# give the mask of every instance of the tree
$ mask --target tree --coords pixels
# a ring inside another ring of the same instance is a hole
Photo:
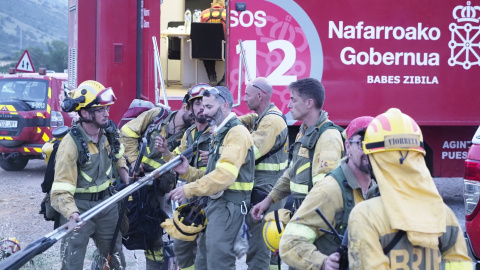
[[[47,64],[47,68],[53,70],[57,72],[63,72],[63,70],[67,68],[68,62],[68,48],[67,43],[64,42],[59,40],[55,40],[50,43],[47,42],[47,47],[49,54],[49,56]]]
[[[47,53],[42,47],[34,46],[36,47],[30,46],[27,49],[29,52],[33,65],[36,68],[37,72],[39,68],[46,68],[49,70],[53,70],[57,72],[63,72],[67,68],[68,60],[68,47],[66,42],[58,40],[54,40],[54,41],[46,43]],[[24,50],[19,50],[21,51],[16,52],[12,58],[13,59],[20,59],[24,52]],[[12,65],[7,65],[5,66],[0,66],[0,73],[6,73]]]

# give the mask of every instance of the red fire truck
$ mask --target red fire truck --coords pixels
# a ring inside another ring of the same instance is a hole
[[[433,176],[458,177],[463,176],[463,167],[467,152],[467,146],[480,122],[480,107],[476,98],[480,85],[480,0],[426,1],[338,0],[333,1],[313,0],[231,0],[227,3],[226,52],[225,66],[226,84],[240,105],[233,110],[241,115],[249,110],[242,100],[247,79],[244,67],[241,63],[239,40],[242,40],[247,65],[252,77],[267,77],[274,87],[273,101],[287,116],[293,132],[298,131],[298,124],[290,116],[287,106],[289,99],[288,84],[300,78],[313,77],[321,80],[326,89],[326,99],[324,108],[335,123],[345,126],[354,118],[363,115],[376,116],[391,107],[397,107],[414,118],[422,127],[427,153],[426,160]],[[69,84],[71,89],[86,79],[95,79],[115,90],[119,99],[112,109],[112,116],[117,122],[134,97],[154,101],[156,88],[152,36],[160,37],[161,16],[182,18],[186,8],[200,1],[166,1],[148,0],[128,1],[69,0]],[[167,96],[170,101],[178,99],[188,90],[183,80],[183,89],[174,91],[167,88]],[[161,52],[167,48],[157,41]],[[182,59],[186,59],[188,52],[182,52]],[[183,70],[190,68],[184,60]],[[206,1],[204,8],[209,7],[211,1]],[[171,102],[171,106],[175,109],[178,103]]]

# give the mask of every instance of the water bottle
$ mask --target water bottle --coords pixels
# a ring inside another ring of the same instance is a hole
[[[193,17],[193,22],[201,22],[201,11],[197,9],[198,10],[195,10]]]
[[[190,33],[191,25],[192,15],[189,9],[187,9],[185,13],[185,31],[188,35]]]

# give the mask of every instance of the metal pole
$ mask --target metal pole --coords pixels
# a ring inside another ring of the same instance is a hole
[[[79,216],[83,221],[77,222],[77,226],[80,226],[108,207],[124,198],[134,191],[152,182],[156,178],[162,175],[182,163],[181,157],[184,156],[188,159],[193,155],[193,148],[190,147],[180,155],[140,179],[104,201]],[[25,248],[20,250],[11,256],[0,262],[0,269],[16,270],[20,268],[25,264],[36,256],[49,248],[72,231],[73,229],[68,230],[67,224],[65,224],[30,244]]]
[[[163,78],[163,74],[160,59],[158,47],[156,37],[154,36],[153,35],[152,40],[154,48],[154,55],[155,53],[154,60],[155,60],[157,69],[156,72],[158,72],[158,77],[159,75],[162,90],[164,102],[164,105],[169,108],[167,96],[164,79]]]

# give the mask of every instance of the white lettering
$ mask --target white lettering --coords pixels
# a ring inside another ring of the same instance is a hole
[[[385,65],[414,65],[423,66],[427,65],[432,66],[439,66],[439,62],[440,62],[438,53],[423,53],[401,52],[394,52],[396,53],[388,52],[383,53],[378,52],[372,47],[370,47],[369,52],[360,52],[356,53],[355,49],[351,47],[346,47],[340,52],[340,57],[342,62],[347,65],[354,65],[358,63],[360,65],[364,65],[368,64],[373,65],[378,65],[382,63]]]
[[[255,25],[258,27],[262,27],[266,26],[267,21],[266,20],[266,13],[264,11],[258,10],[260,11],[255,12],[255,20],[256,18]]]
[[[441,33],[439,28],[435,27],[423,27],[422,23],[418,23],[416,26],[410,26],[405,28],[401,26],[373,26],[367,25],[365,26],[363,21],[359,21],[356,25],[344,25],[343,21],[338,21],[338,25],[333,21],[329,21],[329,38],[333,38],[334,34],[340,39],[380,39],[382,38],[386,40],[390,39],[391,36],[397,40],[407,39],[405,40],[439,40]]]

